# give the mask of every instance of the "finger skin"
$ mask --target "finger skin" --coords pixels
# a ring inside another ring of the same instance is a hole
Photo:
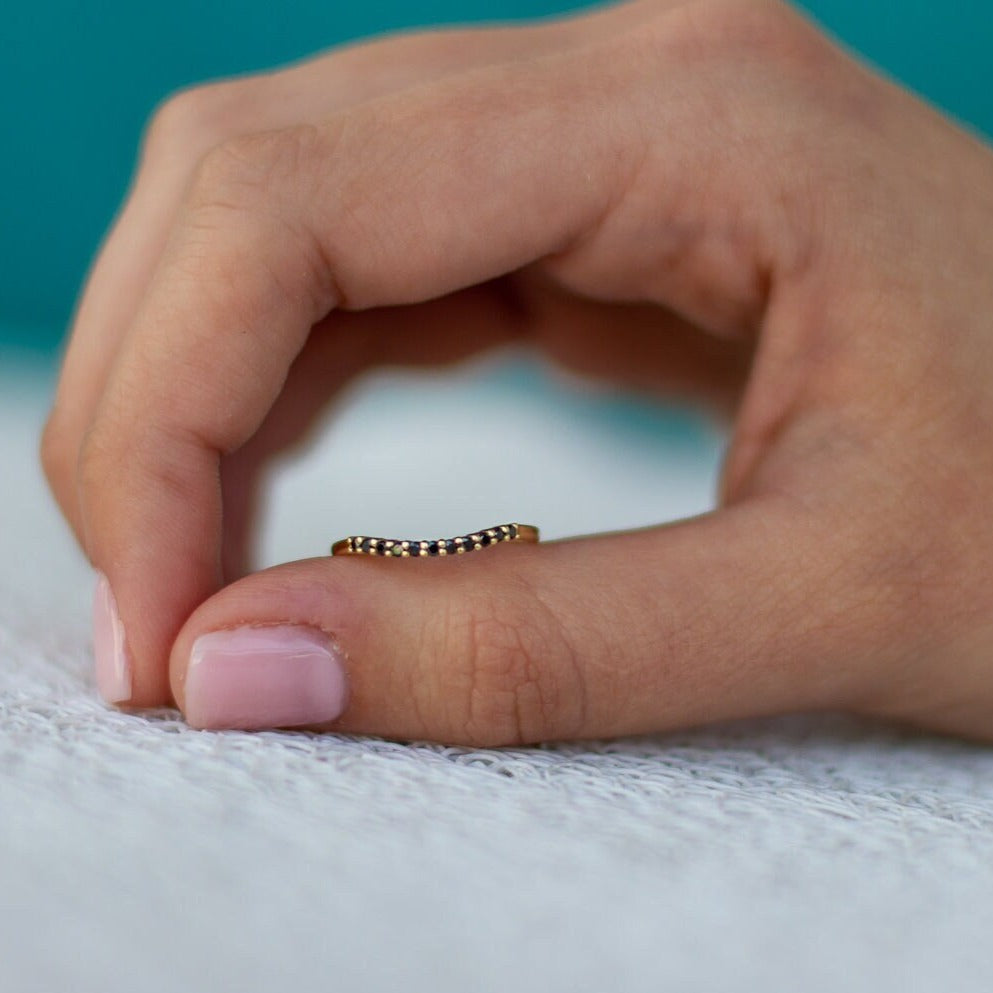
[[[126,338],[81,449],[78,479],[86,547],[116,594],[134,663],[134,704],[171,692],[193,722],[212,727],[196,700],[210,671],[194,637],[228,627],[305,625],[332,635],[347,658],[350,701],[335,728],[490,744],[657,730],[731,716],[841,705],[974,731],[993,710],[981,678],[993,596],[985,565],[993,544],[982,527],[993,472],[989,279],[992,184],[989,152],[853,65],[800,20],[773,4],[723,1],[679,7],[623,39],[449,78],[302,126],[225,142],[198,169],[164,256]],[[714,336],[756,343],[715,515],[647,532],[528,548],[509,546],[442,562],[308,561],[245,578],[212,597],[224,578],[222,461],[257,435],[317,323],[333,322],[335,311],[416,305],[524,270],[537,271],[564,291],[614,305],[655,303]],[[307,641],[298,672],[317,677],[317,641]],[[251,672],[272,676],[272,659],[259,654]]]
[[[385,110],[397,118],[384,128],[380,109],[337,119],[326,128],[269,133],[221,147],[204,161],[170,247],[125,342],[81,450],[77,479],[87,553],[108,577],[122,615],[134,668],[132,703],[142,706],[167,697],[167,651],[181,624],[195,606],[222,585],[220,457],[239,448],[256,432],[280,393],[288,371],[314,324],[337,305],[366,306],[414,302],[471,285],[548,253],[591,224],[609,198],[616,168],[610,146],[600,148],[606,174],[596,188],[582,180],[592,157],[576,162],[570,190],[525,216],[525,224],[480,243],[476,229],[498,230],[498,220],[519,209],[513,180],[503,191],[504,202],[479,199],[480,168],[518,170],[529,185],[545,171],[561,178],[560,158],[545,134],[545,97],[533,92],[524,102],[506,93],[500,73],[480,78],[476,91],[447,86]],[[452,185],[440,174],[426,186],[424,168],[369,145],[369,135],[388,135],[391,146],[419,148],[430,162],[440,153],[455,161],[467,187],[452,204]],[[465,116],[472,106],[497,94],[483,146],[466,143],[466,128],[475,133],[480,121]],[[390,230],[401,237],[370,236],[353,227],[362,205],[373,202],[361,188],[394,191],[375,200],[382,219],[365,218],[370,232]],[[508,157],[504,141],[507,114],[530,155]],[[308,229],[314,203],[324,198],[331,212],[317,233]],[[560,66],[540,69],[544,81],[562,84]],[[463,208],[475,200],[480,216],[467,228]],[[337,162],[340,175],[327,187],[326,165]],[[422,232],[432,198],[438,203],[437,215]],[[438,129],[426,146],[422,129]],[[324,232],[333,232],[333,244],[321,243]],[[458,260],[440,269],[439,259]]]
[[[196,164],[208,150],[231,137],[316,119],[425,82],[489,64],[525,62],[548,52],[578,47],[654,15],[660,4],[636,3],[542,25],[487,30],[434,32],[358,46],[255,79],[230,81],[182,93],[165,104],[148,129],[134,189],[90,277],[75,320],[56,395],[40,441],[40,455],[45,474],[67,522],[91,559],[80,494],[86,487],[84,466],[102,446],[92,443],[98,407],[108,392],[112,366],[123,352],[123,342],[154,279]],[[263,461],[254,453],[267,450],[264,445],[251,445],[221,469],[223,514],[219,577],[237,576],[249,565],[249,535],[254,519]],[[168,690],[161,677],[147,680],[139,674],[134,702],[142,706],[168,702]],[[196,596],[214,585],[201,578]]]
[[[538,262],[563,285],[606,299],[662,301],[701,325],[734,336],[782,289],[777,273],[795,269],[806,217],[760,207],[762,196],[783,199],[778,176],[748,185],[748,163],[714,168],[714,152],[763,122],[736,118],[721,59],[706,64],[722,77],[700,73],[697,26],[677,12],[650,31],[513,67],[493,66],[366,104],[320,123],[236,139],[215,148],[200,165],[164,256],[117,356],[112,374],[82,445],[76,478],[87,554],[107,576],[121,613],[133,670],[131,704],[144,707],[169,698],[168,651],[185,618],[224,583],[221,459],[244,445],[264,422],[313,326],[332,310],[408,305],[438,297]],[[695,124],[722,102],[732,103],[717,119],[726,125],[701,134]],[[728,253],[725,213],[739,217]],[[777,78],[776,67],[759,67],[762,85]],[[681,84],[695,72],[696,92]],[[765,391],[779,402],[788,391]]]
[[[82,544],[82,522],[78,505],[75,474],[82,441],[107,384],[111,368],[161,258],[191,178],[204,154],[228,139],[323,118],[380,97],[464,71],[498,63],[519,63],[551,52],[579,46],[629,27],[660,9],[658,3],[639,2],[545,24],[486,29],[436,31],[383,39],[326,53],[280,71],[197,86],[173,95],[157,110],[144,134],[139,165],[125,204],[95,262],[76,310],[54,400],[41,437],[41,461],[54,495],[71,528]],[[238,539],[227,542],[236,560],[242,558]]]
[[[346,660],[349,689],[347,710],[339,719],[316,727],[402,739],[427,739],[482,747],[666,730],[712,720],[844,704],[851,698],[865,657],[880,649],[893,618],[877,605],[867,608],[863,585],[853,584],[859,563],[840,564],[823,556],[801,574],[793,569],[798,557],[809,557],[823,537],[801,509],[772,498],[663,528],[532,546],[502,546],[447,559],[316,558],[271,568],[227,587],[195,611],[176,640],[171,659],[180,707],[194,714],[184,690],[191,650],[198,635],[239,626],[306,625],[330,636]],[[871,609],[874,635],[861,645],[842,635],[824,637],[825,614],[809,608],[814,597],[825,599],[832,617]],[[197,726],[225,727],[223,720]],[[785,587],[781,574],[793,570]]]

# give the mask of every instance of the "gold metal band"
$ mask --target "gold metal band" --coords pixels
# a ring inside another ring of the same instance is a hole
[[[438,557],[476,551],[502,542],[522,541],[536,544],[539,540],[539,529],[531,525],[513,523],[496,526],[454,538],[431,540],[390,539],[364,536],[350,536],[332,543],[330,555],[365,555],[401,557]]]

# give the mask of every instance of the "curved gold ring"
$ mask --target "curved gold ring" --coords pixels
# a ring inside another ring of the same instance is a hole
[[[447,539],[423,540],[392,539],[363,536],[350,536],[334,542],[330,550],[330,555],[367,555],[401,557],[438,557],[476,551],[502,542],[522,541],[536,544],[539,540],[539,529],[531,525],[510,523]]]

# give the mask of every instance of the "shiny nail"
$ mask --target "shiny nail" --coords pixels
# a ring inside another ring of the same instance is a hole
[[[98,571],[93,604],[93,643],[96,679],[99,692],[107,703],[119,703],[130,699],[132,691],[133,667],[116,601],[106,576]]]
[[[185,685],[185,715],[188,723],[195,728],[263,729],[323,723],[339,717],[348,702],[348,685],[342,658],[329,636],[312,627],[284,625],[280,626],[248,626],[214,631],[199,636],[193,643]]]

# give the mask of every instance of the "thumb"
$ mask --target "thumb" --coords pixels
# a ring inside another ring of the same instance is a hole
[[[843,628],[858,619],[835,588],[845,588],[844,570],[817,551],[839,545],[801,511],[770,496],[663,527],[545,544],[506,543],[465,555],[438,558],[322,557],[284,564],[246,577],[217,592],[191,615],[172,646],[172,690],[190,725],[203,728],[303,727],[482,746],[653,732],[722,719],[843,705],[853,679],[853,641]]]

